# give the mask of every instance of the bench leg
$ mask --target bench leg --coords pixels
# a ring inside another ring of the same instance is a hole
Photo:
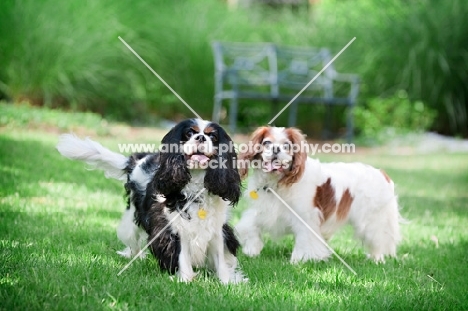
[[[330,104],[325,103],[325,107],[326,111],[325,116],[325,124],[324,129],[322,133],[322,138],[323,140],[327,140],[331,138],[331,128],[332,112],[333,106]]]
[[[352,143],[352,142],[354,138],[354,118],[353,111],[354,105],[350,105],[347,110],[347,133],[346,138],[348,143]]]
[[[297,118],[298,102],[294,101],[289,108],[290,109],[288,119],[288,126],[290,127],[294,127],[296,124]]]
[[[274,118],[278,112],[279,111],[278,106],[279,103],[277,98],[273,98],[271,102],[272,103],[270,113],[270,118]]]
[[[215,96],[214,99],[214,105],[212,119],[213,122],[219,123],[220,119],[220,115],[222,106],[222,98]]]
[[[214,122],[219,123],[219,122],[221,118],[221,108],[223,104],[223,99],[217,96],[215,96],[214,99],[213,114],[211,120]]]
[[[229,127],[232,135],[233,134],[237,131],[236,125],[237,119],[238,105],[238,101],[236,97],[235,97],[233,98],[232,98],[230,103],[229,120]]]

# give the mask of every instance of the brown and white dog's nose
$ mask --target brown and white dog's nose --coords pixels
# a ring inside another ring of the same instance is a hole
[[[273,149],[273,154],[275,154],[275,155],[279,153],[280,151],[280,147],[278,146],[273,146],[272,151]]]

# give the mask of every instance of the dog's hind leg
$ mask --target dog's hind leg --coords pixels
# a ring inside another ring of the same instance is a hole
[[[365,223],[354,224],[357,236],[362,240],[369,252],[368,257],[376,262],[384,262],[385,256],[396,257],[396,248],[401,239],[399,224],[400,218],[397,201],[396,198],[382,207],[382,212],[370,218],[366,218]]]
[[[123,215],[120,223],[117,229],[117,236],[127,247],[121,251],[117,251],[118,254],[126,258],[130,258],[136,255],[140,252],[142,244],[147,239],[147,234],[140,228],[135,224],[134,219],[134,208],[132,205],[131,208],[126,210]],[[140,258],[144,258],[145,254],[144,253],[140,255]]]

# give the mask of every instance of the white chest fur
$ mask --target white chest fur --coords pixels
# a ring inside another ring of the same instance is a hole
[[[192,264],[196,266],[203,265],[205,262],[208,246],[210,241],[222,234],[222,226],[227,220],[228,203],[224,201],[219,197],[208,194],[205,189],[202,193],[204,174],[197,175],[193,174],[192,181],[182,190],[186,194],[189,206],[184,206],[185,212],[176,211],[170,212],[167,208],[165,212],[170,222],[172,221],[171,227],[173,231],[179,235],[181,240],[189,247],[188,251],[192,260]],[[198,193],[199,197],[195,197]]]

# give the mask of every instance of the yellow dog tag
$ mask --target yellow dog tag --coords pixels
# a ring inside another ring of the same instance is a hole
[[[202,208],[200,208],[198,212],[198,217],[203,220],[204,219],[206,218],[207,212],[207,211]]]
[[[259,196],[258,197],[258,192],[256,190],[252,190],[249,194],[252,199],[257,200]]]

